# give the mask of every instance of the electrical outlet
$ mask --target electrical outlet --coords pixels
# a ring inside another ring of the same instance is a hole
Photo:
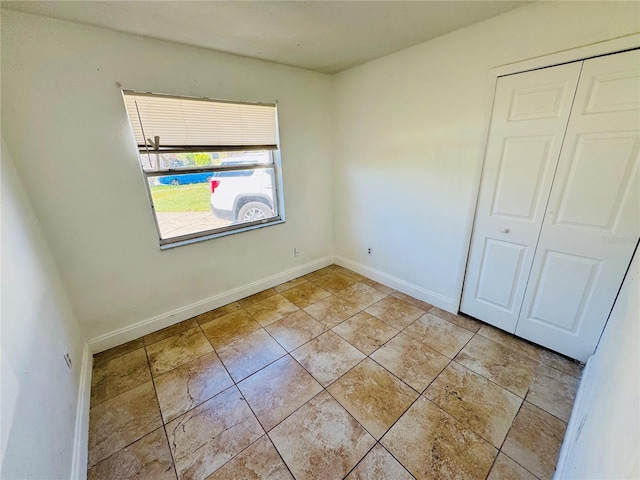
[[[368,248],[367,250],[367,254],[370,255],[372,255],[372,248]]]
[[[66,351],[64,354],[64,358],[67,365],[70,370],[72,367],[72,361],[70,356]]]
[[[295,247],[293,251],[294,255],[294,257],[299,257],[299,253],[300,254],[299,248]]]

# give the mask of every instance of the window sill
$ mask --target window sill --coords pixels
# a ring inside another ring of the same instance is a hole
[[[203,232],[192,238],[180,239],[180,236],[176,239],[171,239],[161,240],[161,242],[166,242],[160,244],[160,250],[167,250],[182,246],[209,240],[222,237],[258,229],[285,223],[285,219],[279,217],[269,222],[255,224],[240,228],[220,232],[212,233]]]

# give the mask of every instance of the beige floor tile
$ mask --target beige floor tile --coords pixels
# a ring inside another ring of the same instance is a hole
[[[270,324],[298,310],[297,306],[282,296],[278,294],[266,299],[255,303],[250,306],[246,307],[246,310],[260,325],[265,326]]]
[[[337,296],[355,305],[359,310],[363,310],[386,297],[386,294],[379,291],[362,283],[354,283],[356,284],[335,293]]]
[[[372,353],[398,333],[398,330],[372,316],[365,312],[360,312],[332,329],[336,333],[353,345],[366,355],[370,355]]]
[[[540,347],[527,342],[509,333],[488,325],[484,324],[478,332],[478,334],[493,341],[513,350],[520,355],[524,355],[536,361],[541,361],[542,353],[543,349]]]
[[[542,480],[552,479],[554,473],[557,459],[566,428],[566,423],[547,413],[535,406],[525,402],[516,417],[503,446],[502,451],[530,472]]]
[[[474,335],[473,333],[465,329],[434,315],[427,313],[421,317],[405,329],[403,332],[450,358],[454,358],[457,354]]]
[[[332,272],[312,280],[316,285],[328,291],[333,294],[350,286],[356,283],[356,280],[335,271]]]
[[[373,437],[335,400],[326,392],[323,391],[272,430],[269,435],[275,446],[297,480],[311,479],[336,480],[341,479],[353,468],[375,443]]]
[[[244,479],[285,480],[293,478],[270,440],[268,436],[264,435],[241,453],[207,478],[207,480],[233,480]]]
[[[577,361],[566,358],[554,352],[544,349],[541,351],[541,362],[574,377],[579,379],[582,374],[583,366],[579,363]]]
[[[147,335],[142,338],[147,346],[172,336],[189,330],[198,326],[198,324],[195,319],[189,319],[184,321]]]
[[[388,295],[390,295],[396,292],[394,289],[373,280],[366,278],[360,281],[363,283],[379,291]]]
[[[417,301],[413,302],[408,302],[415,306],[427,312],[433,308],[433,305],[430,304],[426,302],[415,299]]]
[[[327,328],[331,328],[339,324],[354,315],[360,311],[355,305],[334,295],[331,295],[303,309],[317,320],[324,324]]]
[[[170,421],[224,390],[233,385],[233,381],[222,364],[215,352],[211,352],[177,368],[155,378],[155,386],[161,410],[165,423]]]
[[[331,295],[330,293],[311,282],[307,282],[288,290],[282,292],[282,295],[300,308],[304,308]]]
[[[286,352],[265,330],[261,329],[244,337],[242,337],[226,345],[218,350],[219,357],[229,372],[234,381],[238,382],[243,379],[261,369],[286,354]]]
[[[231,387],[212,398],[166,425],[167,434],[178,475],[180,480],[193,479],[197,480],[204,479],[262,436],[264,432],[244,399],[236,387]]]
[[[349,277],[358,282],[361,282],[365,280],[368,280],[368,278],[356,272],[349,270],[347,270],[343,272],[339,272],[344,275]]]
[[[371,358],[383,366],[417,391],[422,392],[445,367],[450,362],[448,358],[407,335],[400,333],[371,355]]]
[[[146,347],[152,374],[157,375],[171,370],[214,350],[200,328],[198,327],[186,331],[152,344]]]
[[[526,395],[537,367],[538,363],[526,356],[517,354],[513,350],[477,334],[465,347],[455,359],[455,361],[503,387],[522,398]]]
[[[115,396],[136,386],[151,380],[151,375],[148,364],[146,353],[144,347],[114,358],[108,361],[99,363],[93,370],[92,378],[91,401],[91,406],[93,407]]]
[[[228,314],[209,322],[201,324],[202,329],[214,348],[218,349],[235,340],[260,329],[260,325],[244,310],[238,310],[238,311]]]
[[[314,274],[316,274],[318,276],[322,276],[332,272],[333,270],[334,272],[334,268],[330,268],[330,266],[326,266],[311,273]]]
[[[577,378],[545,365],[541,363],[538,367],[526,398],[527,401],[539,407],[566,422],[568,422],[570,417],[579,382]]]
[[[377,439],[381,438],[391,426],[418,397],[417,393],[372,360],[367,358],[333,383],[326,389],[347,411]]]
[[[245,298],[238,301],[238,303],[241,307],[245,308],[256,303],[265,299],[278,293],[275,289],[271,288]]]
[[[475,333],[480,329],[483,324],[479,321],[469,317],[461,315],[451,313],[437,307],[433,307],[427,312],[440,317],[448,321]]]
[[[499,453],[488,477],[487,480],[537,480],[536,477],[503,453]]]
[[[311,281],[316,279],[331,272],[335,270],[329,267],[325,267],[305,275],[303,275],[303,279],[304,278]]]
[[[176,480],[172,459],[164,429],[161,427],[107,458],[88,470],[88,480],[138,479]]]
[[[94,355],[93,360],[93,366],[96,367],[118,357],[131,352],[140,348],[144,347],[144,343],[142,338],[134,340]]]
[[[489,472],[497,452],[495,448],[475,433],[467,429],[459,422],[436,406],[424,397],[420,397],[380,441],[417,479],[475,479],[484,480]]]
[[[414,477],[383,447],[377,443],[371,450],[350,473],[345,480],[381,480],[385,479],[394,480],[412,480]]]
[[[88,466],[90,467],[163,425],[158,404],[152,382],[149,381],[108,400],[101,404],[90,409],[89,442],[89,453]]]
[[[281,284],[273,288],[276,292],[280,293],[300,285],[309,281],[302,277],[297,278]]]
[[[251,407],[264,429],[268,432],[285,418],[312,398],[322,390],[322,386],[302,367],[292,358],[288,355],[280,359],[238,384],[238,387]]]
[[[334,268],[334,271],[336,271],[355,280],[355,281],[360,282],[367,279],[368,278],[364,276],[346,268],[339,266],[335,266],[338,268]]]
[[[195,319],[199,324],[203,324],[237,311],[242,308],[238,302],[233,302],[197,316]]]
[[[321,335],[291,353],[291,355],[309,371],[318,382],[325,387],[345,373],[358,363],[365,358],[365,355],[330,330]]]
[[[419,308],[426,312],[428,312],[434,306],[409,295],[407,295],[397,291],[391,294],[394,297]]]
[[[521,398],[454,362],[451,362],[426,390],[424,396],[472,430],[498,448],[501,446],[522,402]]]
[[[327,329],[324,325],[317,321],[302,309],[284,318],[265,327],[266,330],[289,352],[304,344],[326,331]]]
[[[399,299],[389,296],[368,307],[365,311],[379,319],[398,329],[404,329],[426,312]]]

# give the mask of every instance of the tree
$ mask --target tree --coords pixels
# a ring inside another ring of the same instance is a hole
[[[188,153],[180,153],[176,155],[177,159],[183,162],[184,166],[209,166],[214,164],[211,153],[198,153],[190,152]]]

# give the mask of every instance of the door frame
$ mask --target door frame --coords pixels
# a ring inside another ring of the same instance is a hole
[[[456,279],[456,292],[452,299],[455,312],[459,312],[466,271],[469,259],[470,248],[478,201],[491,120],[495,94],[498,78],[505,76],[587,59],[634,49],[640,48],[640,34],[630,35],[550,54],[491,68],[487,75],[484,111],[481,132],[481,141],[479,145],[472,183],[471,201],[468,207],[464,235]]]

